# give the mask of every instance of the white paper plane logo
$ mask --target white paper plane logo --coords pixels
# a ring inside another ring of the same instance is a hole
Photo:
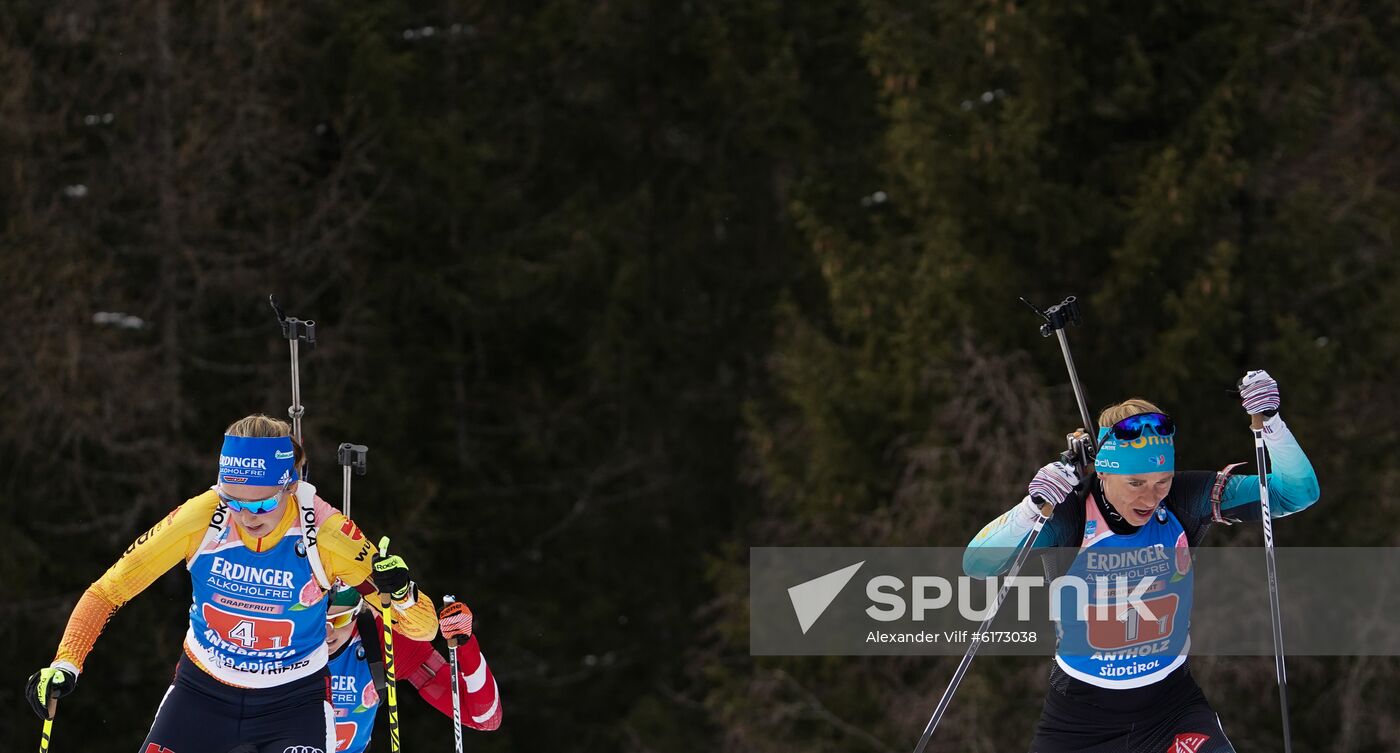
[[[862,561],[789,588],[788,593],[804,636],[865,562]]]

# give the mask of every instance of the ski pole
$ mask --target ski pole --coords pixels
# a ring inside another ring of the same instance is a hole
[[[56,715],[57,697],[49,698],[47,705],[48,718],[44,720],[41,740],[40,745],[40,753],[47,753],[50,744],[52,731],[53,721]]]
[[[351,518],[351,488],[352,470],[355,475],[362,476],[366,475],[367,447],[363,445],[352,444],[347,442],[340,445],[337,453],[338,463],[342,466],[343,476],[342,512],[347,518]]]
[[[1079,325],[1083,321],[1076,296],[1068,296],[1062,302],[1042,311],[1023,297],[1019,299],[1045,320],[1040,329],[1042,336],[1047,337],[1055,333],[1059,342],[1083,422],[1083,427],[1088,436],[1089,446],[1092,452],[1096,455],[1097,445],[1097,433],[1094,427],[1094,422],[1088,410],[1083,388],[1078,376],[1069,346],[1065,329],[1070,324]]]
[[[308,350],[313,350],[316,344],[314,320],[303,320],[286,316],[273,295],[269,295],[269,302],[280,324],[282,336],[289,341],[291,366],[292,404],[288,410],[293,426],[293,436],[298,444],[302,444],[301,420],[305,410],[300,398],[299,357],[299,343],[305,343]]]
[[[458,639],[455,634],[447,638],[452,676],[452,699],[454,730],[455,753],[463,753],[462,722],[460,691],[460,673],[457,653]],[[449,619],[461,609],[453,610],[452,607],[457,604],[454,595],[443,595],[444,608],[440,616],[440,622],[445,619]]]
[[[1254,414],[1251,427],[1254,439],[1265,547],[1267,573],[1270,595],[1276,675],[1278,687],[1282,720],[1284,749],[1285,753],[1291,753],[1291,739],[1286,684],[1286,674],[1283,647],[1280,600],[1277,578],[1274,544],[1267,476],[1267,453],[1263,429],[1264,417],[1260,414]]]
[[[915,753],[922,753],[927,746],[980,646],[981,641],[973,640],[970,644],[940,700],[915,749]],[[984,633],[989,629],[1015,578],[1019,573],[1047,519],[1042,511],[1037,517],[1030,533],[1022,545],[1012,566],[1003,582],[990,613],[984,620],[978,630],[979,635]]]
[[[392,628],[393,618],[392,595],[380,590],[379,597],[383,627],[384,660],[391,752],[396,753],[400,750],[400,738],[396,686],[395,665]],[[380,539],[380,554],[387,554],[389,540],[387,536]]]
[[[1061,455],[1061,459],[1078,465],[1086,490],[1096,448],[1096,437],[1092,430],[1093,424],[1089,416],[1082,386],[1078,378],[1064,329],[1070,324],[1079,325],[1081,318],[1076,298],[1070,295],[1061,303],[1043,312],[1025,299],[1020,299],[1045,321],[1040,330],[1043,337],[1057,334],[1084,424],[1084,434],[1073,434],[1068,437],[1069,448]],[[1005,578],[990,612],[979,628],[979,634],[986,632],[994,620],[1014,580],[1018,575],[1046,522],[1053,513],[1054,506],[1043,500],[1031,530],[1022,544]],[[915,753],[922,753],[930,741],[980,646],[980,642],[972,640],[915,748]]]
[[[978,634],[984,634],[991,626],[1015,579],[1024,565],[1045,523],[1053,513],[1053,504],[1042,501],[1031,530],[1021,547],[999,590],[990,612],[978,629]],[[915,753],[922,753],[933,735],[980,646],[981,641],[972,641],[939,702],[915,749]],[[1070,447],[1060,455],[1063,462],[1078,462],[1086,451],[1084,434],[1074,434],[1069,437]]]

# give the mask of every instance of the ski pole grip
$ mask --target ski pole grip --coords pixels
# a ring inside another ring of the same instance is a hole
[[[1265,421],[1266,418],[1264,414],[1251,414],[1251,429],[1256,431],[1263,430]]]
[[[47,707],[48,719],[53,720],[56,716],[58,697],[52,697],[48,700]]]

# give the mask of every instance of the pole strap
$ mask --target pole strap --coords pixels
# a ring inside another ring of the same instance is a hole
[[[1241,521],[1241,519],[1224,517],[1221,509],[1224,491],[1228,480],[1236,468],[1245,464],[1241,462],[1231,464],[1218,471],[1210,493],[1210,497],[1213,522],[1231,525]]]

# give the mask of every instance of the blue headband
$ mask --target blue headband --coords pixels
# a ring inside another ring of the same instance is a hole
[[[1110,427],[1101,427],[1098,436],[1100,446],[1094,464],[1097,472],[1103,474],[1135,474],[1174,471],[1174,436],[1159,437],[1151,427],[1143,427],[1143,432],[1137,439],[1123,441],[1113,436]]]
[[[298,479],[291,437],[245,437],[225,435],[220,458],[219,482],[227,484],[269,486],[286,484]]]

